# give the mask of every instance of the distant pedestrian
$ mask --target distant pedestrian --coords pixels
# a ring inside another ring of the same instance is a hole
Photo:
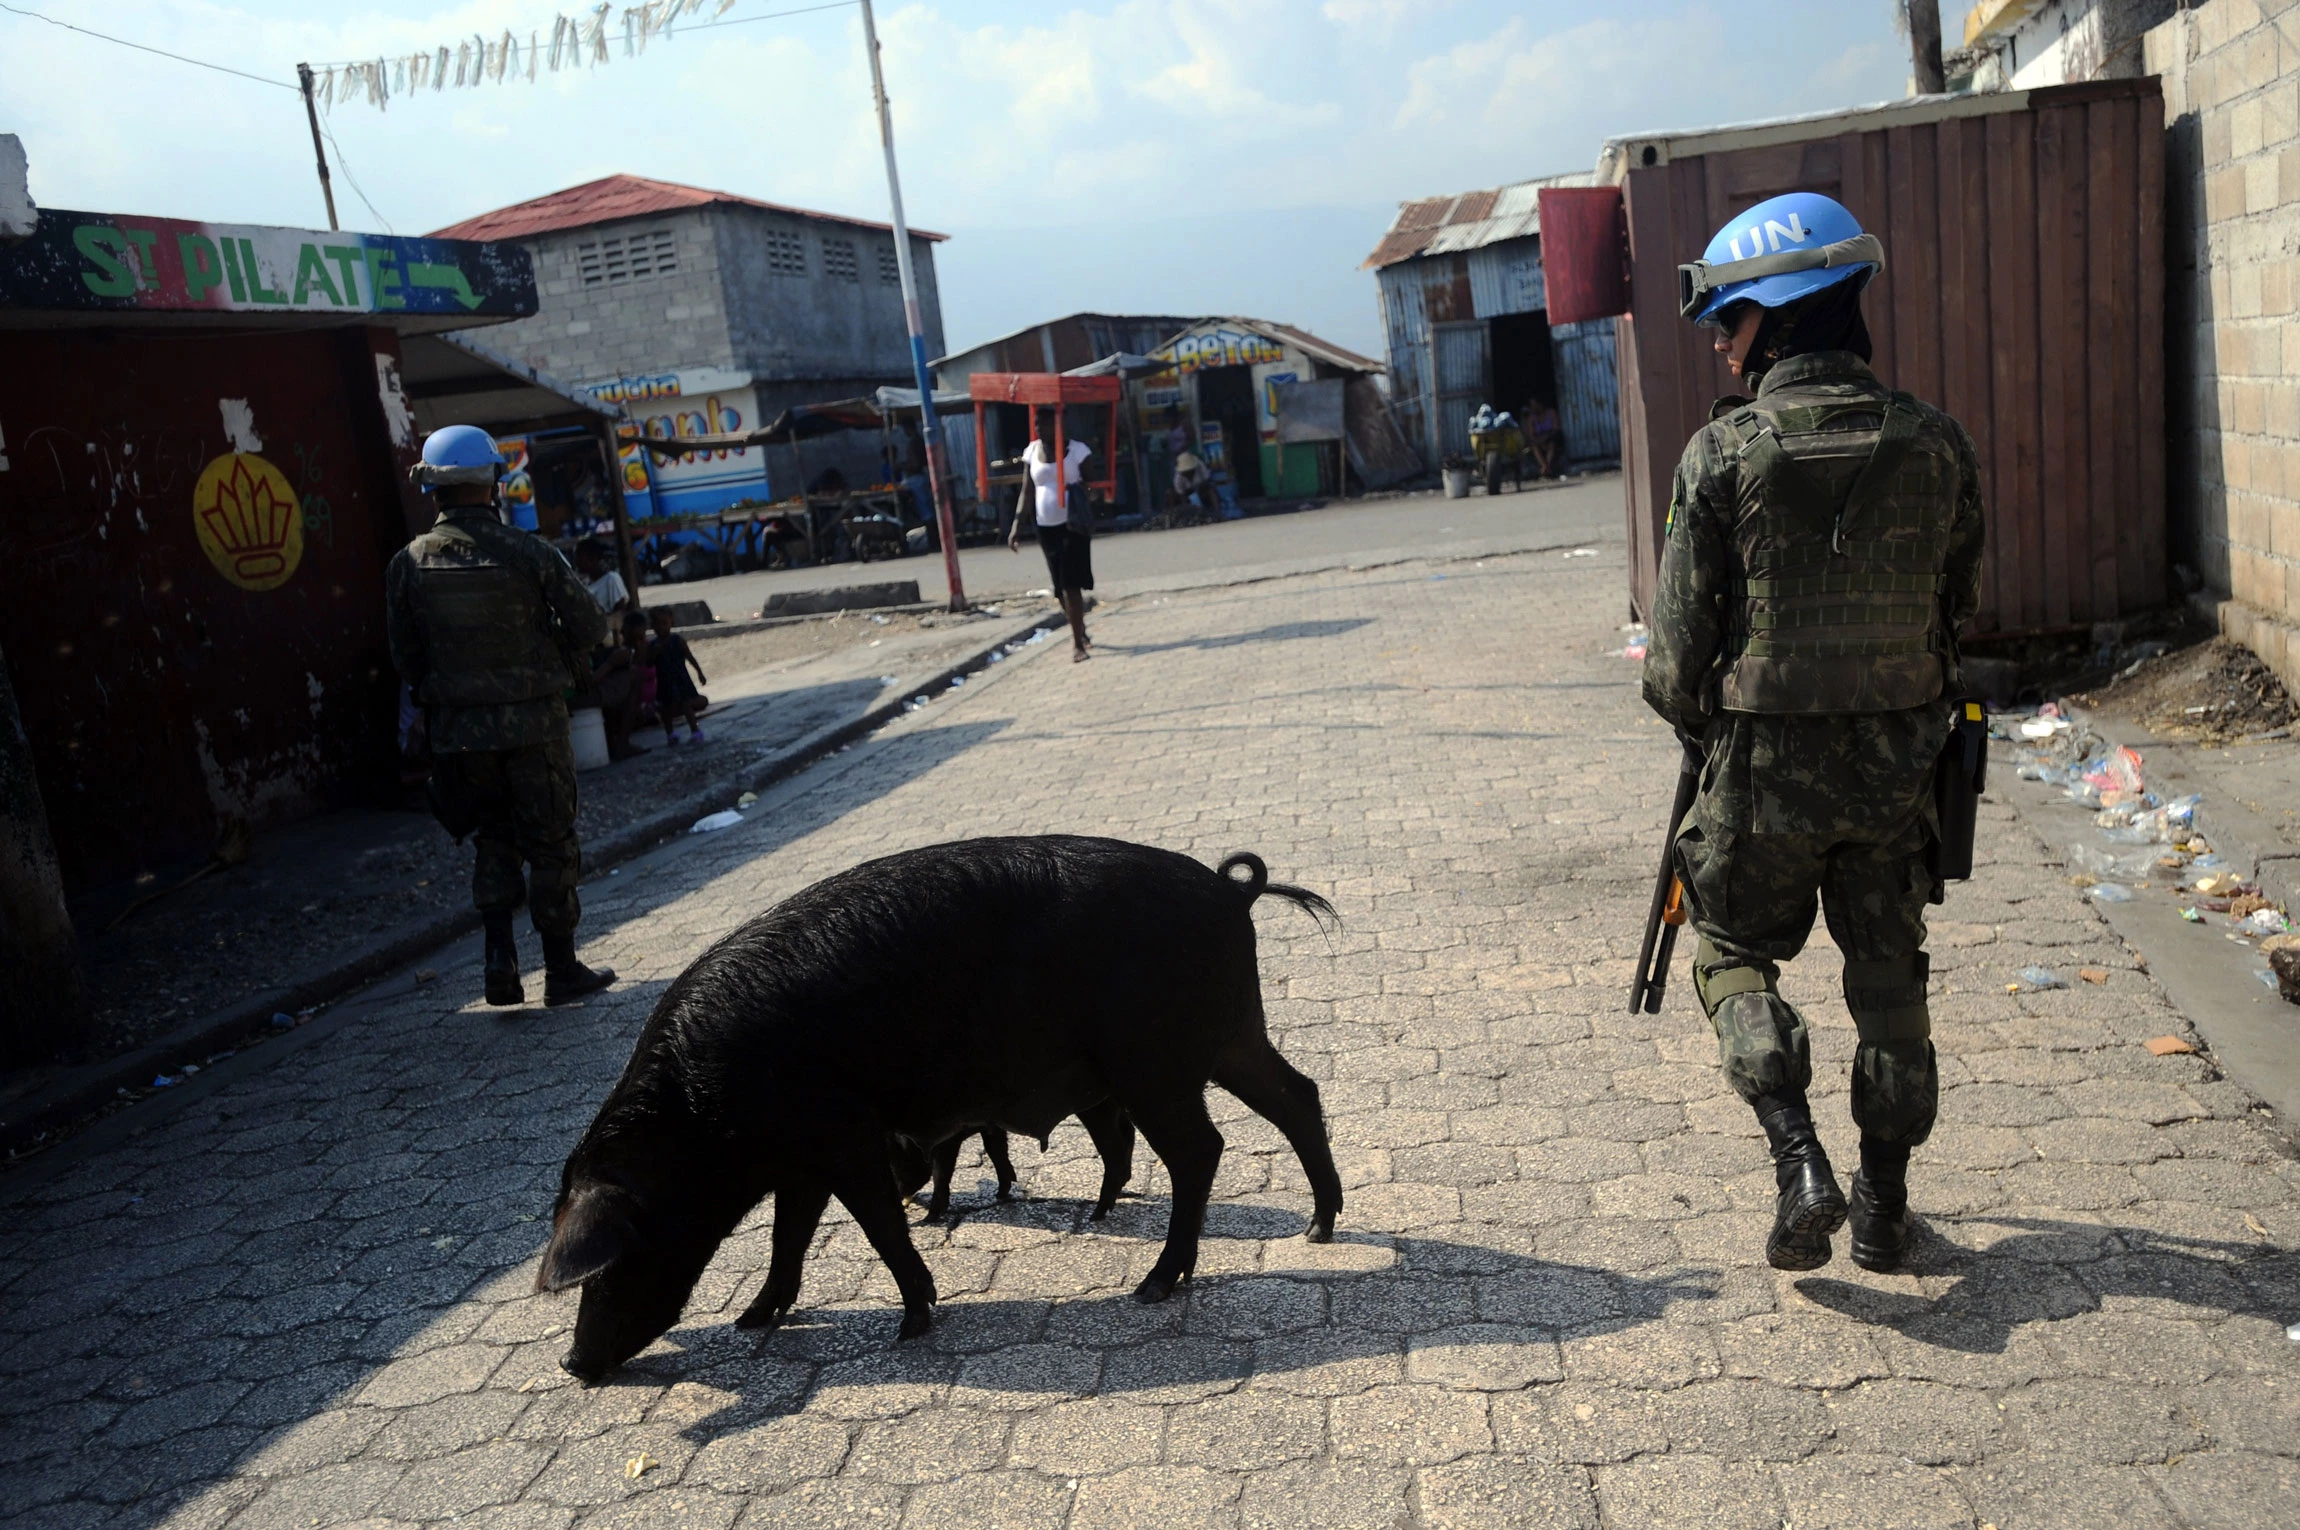
[[[1010,550],[1018,552],[1025,504],[1031,506],[1053,591],[1069,623],[1074,640],[1074,663],[1090,658],[1090,642],[1085,625],[1085,593],[1094,587],[1090,553],[1091,515],[1081,465],[1093,452],[1082,439],[1069,438],[1061,465],[1051,461],[1056,419],[1052,407],[1037,410],[1037,434],[1026,449],[1023,458],[1030,481],[1019,500],[1009,540]]]
[[[578,543],[576,549],[576,567],[588,590],[604,615],[608,617],[611,630],[618,628],[622,614],[635,608],[629,589],[621,574],[611,564],[608,547],[594,540],[587,539]]]
[[[564,693],[591,648],[606,639],[606,619],[566,561],[550,544],[503,523],[499,495],[504,459],[492,439],[473,426],[451,426],[430,435],[413,477],[439,504],[438,522],[395,554],[387,569],[387,634],[393,663],[425,709],[433,761],[431,796],[441,822],[457,840],[475,838],[473,898],[485,928],[484,997],[493,1006],[525,1003],[512,920],[525,901],[545,954],[546,1004],[562,1004],[609,985],[615,974],[585,966],[575,952],[581,855],[575,829],[577,789]]]
[[[705,704],[696,682],[707,683],[707,677],[686,640],[673,631],[670,608],[657,606],[649,614],[654,628],[646,652],[655,677],[656,705],[668,746],[678,743],[673,723],[684,718],[689,728],[689,743],[703,742],[705,736],[698,722]],[[686,672],[691,666],[695,680],[690,681]]]

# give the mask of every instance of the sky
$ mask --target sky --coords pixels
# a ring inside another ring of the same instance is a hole
[[[1403,201],[1593,166],[1605,137],[1817,111],[1901,96],[1909,69],[1890,0],[1608,0],[1603,6],[1550,0],[880,0],[878,25],[910,223],[952,235],[935,256],[950,350],[1072,311],[1242,314],[1297,324],[1364,353],[1382,352],[1374,280],[1359,266]],[[413,234],[619,170],[879,220],[889,208],[857,8],[814,0],[733,0],[709,29],[722,0],[703,0],[700,15],[626,59],[617,4],[612,62],[523,81],[395,97],[384,111],[348,100],[325,112],[343,225]],[[550,38],[556,9],[546,0],[371,5],[355,0],[5,0],[0,13],[0,130],[23,138],[40,204],[226,222],[325,225],[294,67],[435,48],[477,35]],[[23,9],[279,82],[271,85],[144,54],[14,13]],[[1943,32],[1959,36],[1964,6],[1949,3]]]

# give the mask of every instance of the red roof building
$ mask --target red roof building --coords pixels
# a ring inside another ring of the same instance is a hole
[[[825,223],[844,224],[891,234],[891,224],[772,203],[736,194],[627,174],[615,174],[472,217],[434,231],[431,237],[483,240],[518,240],[542,234],[720,204],[744,206]],[[948,235],[914,228],[912,236],[939,243]]]

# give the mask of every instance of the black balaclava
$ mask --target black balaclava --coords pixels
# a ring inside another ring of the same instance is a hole
[[[1861,309],[1860,296],[1865,280],[1844,280],[1796,302],[1765,310],[1744,366],[1743,381],[1753,390],[1773,365],[1792,356],[1827,351],[1847,351],[1867,363],[1874,351]]]

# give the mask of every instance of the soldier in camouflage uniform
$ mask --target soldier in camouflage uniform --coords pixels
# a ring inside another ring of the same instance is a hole
[[[1676,831],[1675,852],[1698,942],[1693,976],[1730,1084],[1757,1112],[1772,1149],[1779,1193],[1767,1260],[1778,1269],[1815,1269],[1831,1257],[1830,1236],[1850,1218],[1854,1261],[1877,1271],[1898,1267],[1910,1240],[1906,1167],[1934,1124],[1938,1087],[1928,1016],[1924,908],[1943,894],[1928,855],[1935,843],[1934,771],[1952,727],[1957,627],[1976,610],[1984,528],[1977,456],[1966,431],[1944,413],[1884,386],[1870,370],[1859,293],[1882,264],[1882,247],[1830,198],[1798,193],[1759,205],[1720,233],[1683,281],[1686,316],[1718,327],[1717,348],[1755,395],[1721,400],[1676,470],[1643,681],[1645,697],[1705,762],[1696,805]],[[1812,928],[1816,895],[1844,959],[1843,992],[1858,1034],[1850,1097],[1862,1158],[1848,1205],[1818,1141],[1806,1098],[1811,1072],[1806,1022],[1777,992],[1779,964],[1798,955]]]
[[[431,796],[442,822],[456,838],[475,835],[473,898],[485,926],[485,998],[493,1006],[525,1003],[512,917],[524,898],[544,951],[547,1005],[563,1004],[609,985],[615,974],[586,967],[574,953],[581,857],[575,830],[577,792],[564,694],[587,652],[605,637],[606,621],[599,607],[555,547],[503,523],[496,502],[504,460],[490,437],[473,427],[452,426],[430,435],[414,477],[440,503],[439,521],[397,553],[387,569],[388,636],[395,666],[426,710],[433,762]]]

